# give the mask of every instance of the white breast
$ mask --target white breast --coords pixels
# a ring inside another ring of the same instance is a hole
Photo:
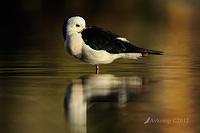
[[[68,36],[67,36],[64,46],[70,55],[74,56],[75,57],[80,59],[82,57],[82,53],[83,41],[80,33],[75,33],[70,35]]]

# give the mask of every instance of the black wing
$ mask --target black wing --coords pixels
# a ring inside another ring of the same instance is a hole
[[[85,44],[90,46],[92,48],[96,50],[106,50],[107,52],[115,54],[120,53],[141,53],[158,54],[162,54],[162,52],[158,51],[150,50],[137,47],[131,44],[127,41],[125,41],[118,39],[119,35],[113,34],[112,32],[104,30],[104,29],[93,26],[85,29],[81,32],[83,40],[84,40]]]

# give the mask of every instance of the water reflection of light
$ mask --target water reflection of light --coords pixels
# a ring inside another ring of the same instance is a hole
[[[195,132],[194,123],[196,123],[195,116],[195,102],[193,97],[194,95],[193,85],[195,84],[195,78],[191,72],[192,66],[190,62],[192,62],[195,56],[193,52],[191,52],[193,47],[193,32],[194,34],[193,27],[195,18],[194,15],[195,11],[193,7],[189,4],[185,2],[171,2],[166,2],[167,27],[166,34],[167,41],[165,46],[167,51],[169,51],[170,55],[162,60],[163,64],[167,64],[173,66],[172,70],[169,66],[168,69],[162,72],[168,80],[164,80],[162,86],[163,90],[159,96],[154,96],[160,101],[161,105],[160,115],[161,119],[166,119],[170,120],[179,119],[183,119],[185,118],[190,120],[187,123],[182,121],[183,122],[178,122],[172,123],[169,127],[167,124],[159,125],[161,130],[166,133],[171,132]]]
[[[84,76],[78,79],[73,80],[71,84],[67,87],[66,91],[65,101],[65,105],[67,112],[67,117],[70,124],[71,129],[71,132],[84,133],[88,132],[87,131],[87,110],[91,108],[95,103],[101,102],[105,102],[118,103],[118,107],[122,107],[126,106],[126,103],[133,98],[133,96],[142,92],[145,84],[146,79],[137,76],[129,77],[115,77],[114,75],[106,74],[104,75],[92,75]]]

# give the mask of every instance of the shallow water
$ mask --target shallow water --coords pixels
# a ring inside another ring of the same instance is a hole
[[[78,61],[68,56],[57,55],[53,52],[47,55],[37,51],[30,53],[25,53],[24,51],[16,52],[2,52],[1,66],[0,70],[1,74],[0,102],[1,106],[1,131],[6,132],[18,133],[29,132],[79,132],[83,133],[88,132],[149,132],[169,132],[173,131],[190,132],[195,132],[199,131],[198,122],[199,124],[199,107],[200,81],[199,83],[200,72],[199,68],[200,64],[200,55],[195,55],[189,56],[176,54],[172,55],[167,53],[162,56],[150,56],[137,61],[125,60],[118,60],[112,64],[100,66],[100,75],[95,75],[95,67]]]

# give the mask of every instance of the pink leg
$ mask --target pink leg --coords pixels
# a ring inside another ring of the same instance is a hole
[[[96,74],[99,74],[99,65],[97,63],[96,68]]]

